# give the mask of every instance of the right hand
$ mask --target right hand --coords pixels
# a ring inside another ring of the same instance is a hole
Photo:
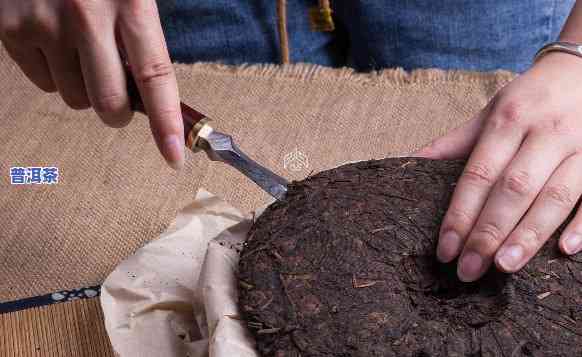
[[[173,168],[178,168],[183,165],[184,149],[183,127],[177,82],[165,43],[155,0],[0,0],[0,39],[9,54],[33,83],[46,92],[58,91],[70,108],[81,109],[92,107],[106,124],[113,127],[121,127],[127,125],[133,116],[130,107],[123,64],[119,49],[123,48],[149,117],[152,133],[163,156]]]

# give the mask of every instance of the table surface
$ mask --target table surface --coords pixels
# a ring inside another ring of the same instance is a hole
[[[120,130],[105,127],[91,111],[76,112],[67,108],[56,94],[47,95],[34,88],[0,48],[0,187],[0,303],[58,291],[100,284],[118,263],[137,249],[157,237],[169,224],[179,209],[191,202],[198,188],[203,187],[248,212],[270,198],[233,169],[206,159],[203,154],[188,154],[186,167],[179,174],[166,167],[153,142],[145,117],[138,115],[128,127]],[[182,99],[211,118],[215,127],[234,136],[240,147],[255,159],[279,174],[293,180],[346,162],[408,153],[467,120],[479,110],[496,91],[514,76],[505,72],[487,74],[422,70],[409,74],[399,70],[387,70],[380,73],[358,74],[348,69],[330,69],[309,65],[232,67],[215,64],[176,65]],[[45,355],[50,356],[107,356],[110,352],[97,299],[88,299],[0,315],[0,355],[13,356]],[[11,167],[55,166],[59,168],[59,183],[51,185],[11,185],[9,174]]]

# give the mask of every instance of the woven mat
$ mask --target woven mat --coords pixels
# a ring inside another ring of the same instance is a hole
[[[145,117],[139,115],[127,128],[120,130],[105,128],[91,111],[77,112],[67,109],[58,96],[42,94],[25,79],[4,52],[0,52],[0,183],[0,302],[79,287],[99,284],[120,260],[160,234],[182,206],[191,201],[198,187],[202,186],[244,210],[250,210],[267,201],[268,197],[236,171],[221,164],[209,162],[203,154],[188,155],[186,169],[176,174],[166,167],[151,138]],[[310,65],[229,67],[215,64],[177,65],[182,99],[214,119],[214,126],[233,135],[243,150],[276,172],[291,179],[300,179],[312,172],[332,167],[346,161],[376,158],[409,152],[470,118],[498,89],[513,77],[508,72],[485,74],[423,70],[409,74],[396,70],[367,74],[356,74],[347,69],[328,69]],[[9,170],[15,166],[57,166],[60,172],[60,182],[55,185],[10,185]],[[285,159],[299,156],[307,158],[300,166],[285,166]]]
[[[33,356],[52,357],[113,357],[114,354],[105,330],[103,316],[98,297],[93,299],[79,300],[36,308],[0,315],[0,357],[29,357]]]

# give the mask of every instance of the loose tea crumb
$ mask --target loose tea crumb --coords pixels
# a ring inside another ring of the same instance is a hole
[[[509,275],[492,270],[476,283],[461,283],[456,276],[456,262],[442,265],[436,261],[435,254],[439,226],[465,162],[406,158],[395,158],[355,163],[319,173],[299,182],[293,182],[284,200],[272,204],[254,223],[241,255],[239,277],[240,305],[243,317],[257,340],[257,348],[262,356],[324,357],[373,356],[582,356],[582,255],[566,258],[558,252],[556,234],[521,272]]]

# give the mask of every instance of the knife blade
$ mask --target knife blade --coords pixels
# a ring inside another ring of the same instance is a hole
[[[229,165],[240,172],[277,200],[281,200],[285,196],[289,182],[258,163],[247,155],[236,145],[232,136],[215,130],[209,123],[211,120],[185,103],[180,103],[184,127],[184,134],[186,146],[194,152],[204,151],[211,161],[219,161]],[[126,74],[128,91],[131,102],[132,110],[147,115],[146,111],[133,76],[128,67]]]

